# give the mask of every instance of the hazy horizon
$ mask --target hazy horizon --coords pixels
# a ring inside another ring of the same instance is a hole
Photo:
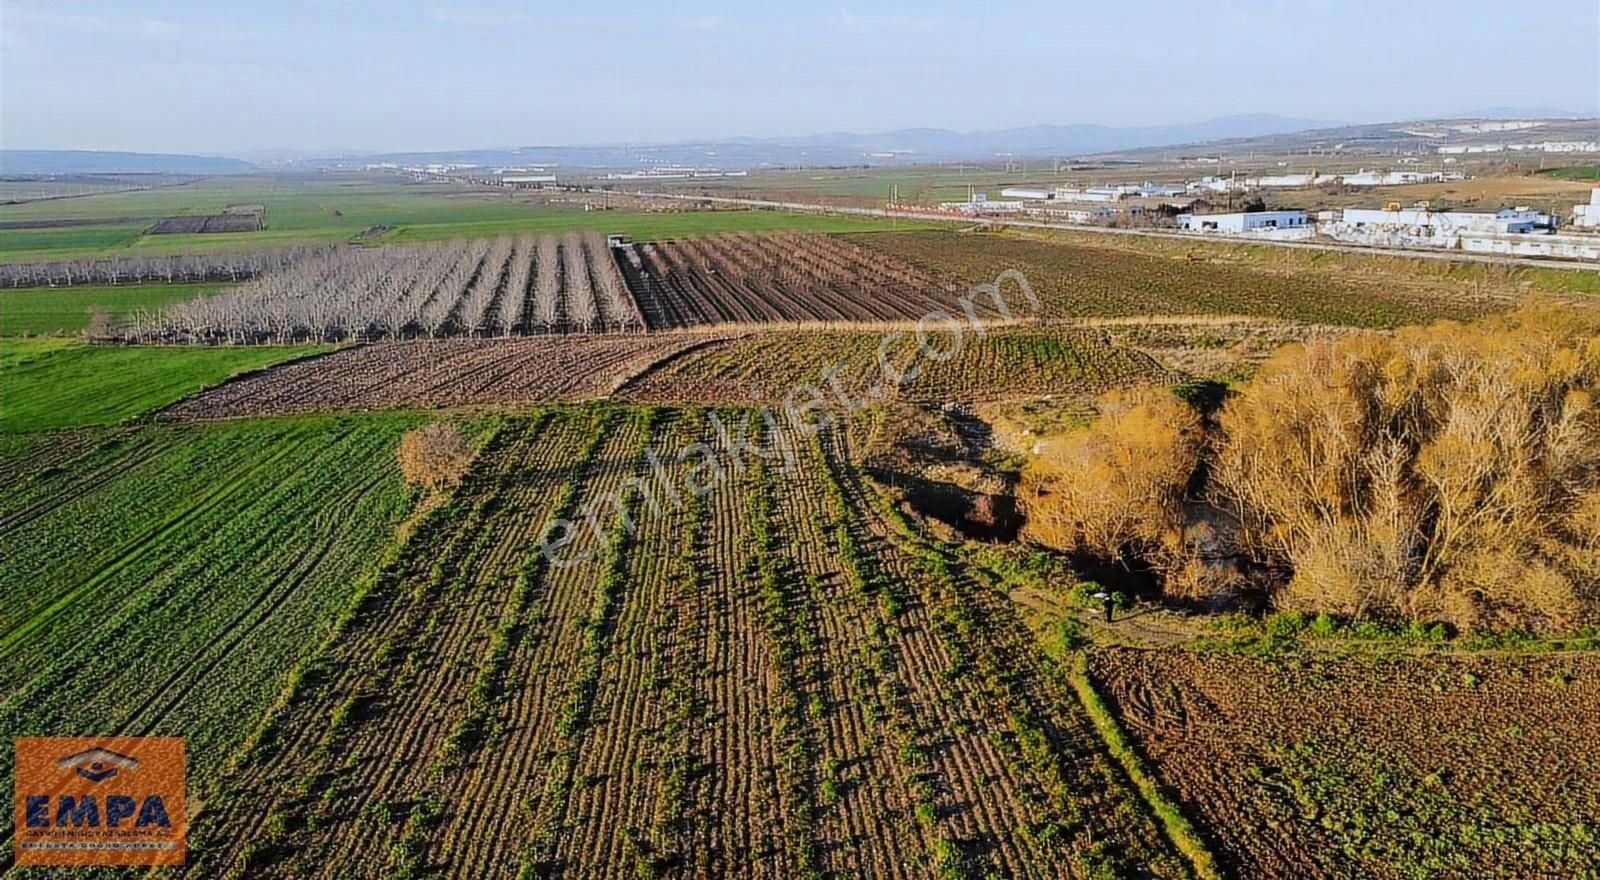
[[[1498,106],[1600,114],[1600,6],[1583,0],[1558,0],[1531,11],[1483,2],[1421,2],[1398,8],[1371,1],[1264,6],[1231,0],[1202,6],[1165,2],[1059,13],[1044,3],[872,3],[764,10],[728,3],[650,4],[610,14],[486,2],[446,5],[316,0],[240,9],[177,2],[95,4],[0,1],[0,146],[12,149],[69,149],[231,155],[274,152],[405,152],[538,145],[669,143],[927,128],[978,131],[1045,125],[1156,126],[1258,114],[1359,124],[1436,117]]]

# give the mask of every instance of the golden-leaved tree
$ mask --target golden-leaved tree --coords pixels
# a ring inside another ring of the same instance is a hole
[[[1183,564],[1181,541],[1184,491],[1199,461],[1201,442],[1198,417],[1192,408],[1163,388],[1113,392],[1099,399],[1099,418],[1081,430],[1044,440],[1023,476],[1021,501],[1028,518],[1029,539],[1052,546],[1081,549],[1108,559],[1135,557],[1159,571]]]
[[[1279,605],[1363,617],[1444,620],[1465,628],[1518,626],[1559,629],[1592,618],[1598,582],[1596,512],[1600,490],[1600,324],[1592,312],[1537,305],[1467,324],[1447,323],[1403,330],[1392,337],[1367,334],[1291,347],[1275,356],[1219,416],[1220,437],[1211,471],[1211,495],[1239,519],[1244,548],[1257,558],[1287,564],[1294,574],[1278,596]]]
[[[1365,618],[1451,622],[1461,628],[1563,629],[1600,619],[1600,314],[1546,303],[1465,324],[1446,322],[1387,335],[1364,333],[1287,347],[1273,356],[1222,408],[1209,435],[1191,408],[1163,390],[1125,393],[1103,399],[1100,418],[1084,429],[1043,441],[1021,484],[1030,538],[1111,558],[1136,556],[1167,577],[1168,590],[1186,595],[1213,594],[1219,584],[1195,575],[1206,568],[1181,537],[1201,521],[1226,514],[1229,547],[1264,570],[1289,573],[1273,590],[1278,606]],[[1197,472],[1206,476],[1201,497],[1185,498]]]

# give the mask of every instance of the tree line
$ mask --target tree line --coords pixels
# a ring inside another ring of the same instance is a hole
[[[13,288],[55,286],[201,282],[240,282],[285,269],[306,257],[331,250],[331,246],[285,246],[287,247],[175,255],[147,255],[0,264],[0,287]]]

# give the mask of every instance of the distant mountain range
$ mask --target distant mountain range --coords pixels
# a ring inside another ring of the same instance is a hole
[[[966,133],[934,128],[917,128],[870,134],[834,133],[795,138],[734,139],[734,143],[806,150],[841,150],[859,154],[908,152],[924,159],[973,159],[1003,156],[1058,156],[1266,135],[1329,127],[1338,123],[1264,115],[1240,115],[1220,118],[1192,124],[1120,128],[1100,125],[1045,125]]]
[[[254,151],[230,158],[123,152],[25,150],[0,150],[0,174],[129,173],[151,172],[216,174],[278,169],[358,167],[364,164],[388,162],[404,165],[452,163],[492,167],[542,165],[569,169],[634,169],[664,164],[741,169],[775,166],[886,165],[957,161],[991,161],[997,158],[1067,158],[1110,153],[1149,155],[1163,148],[1297,149],[1344,141],[1391,151],[1419,138],[1406,130],[1424,123],[1349,124],[1263,114],[1230,116],[1190,124],[1134,127],[1091,125],[1042,125],[989,131],[959,132],[936,128],[914,128],[875,133],[830,133],[793,137],[740,137],[689,143],[550,146],[415,152],[330,152],[299,150]],[[1596,121],[1556,111],[1494,108],[1454,120],[1550,119],[1549,132],[1593,132]]]
[[[74,150],[20,150],[0,149],[0,175],[46,175],[80,173],[144,173],[211,174],[240,173],[257,170],[253,164],[238,159],[175,154]]]
[[[651,164],[711,165],[729,169],[791,165],[903,164],[945,161],[976,161],[1007,157],[1037,158],[1078,155],[1166,144],[1266,135],[1328,126],[1332,123],[1267,115],[1226,117],[1193,124],[1121,128],[1097,125],[1047,125],[966,133],[936,128],[917,128],[875,133],[829,133],[792,137],[741,137],[693,143],[577,146],[533,146],[505,149],[394,153],[343,157],[343,161],[394,162],[402,164],[467,163],[483,165],[538,164],[583,167],[628,168]]]

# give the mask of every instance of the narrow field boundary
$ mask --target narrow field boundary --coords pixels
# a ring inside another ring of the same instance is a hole
[[[1217,867],[1213,856],[1194,827],[1162,789],[1160,785],[1147,769],[1135,748],[1125,737],[1114,715],[1095,689],[1088,673],[1087,654],[1079,650],[1074,657],[1068,679],[1110,753],[1137,787],[1145,802],[1156,815],[1167,835],[1201,880],[1222,880],[1223,876]]]

